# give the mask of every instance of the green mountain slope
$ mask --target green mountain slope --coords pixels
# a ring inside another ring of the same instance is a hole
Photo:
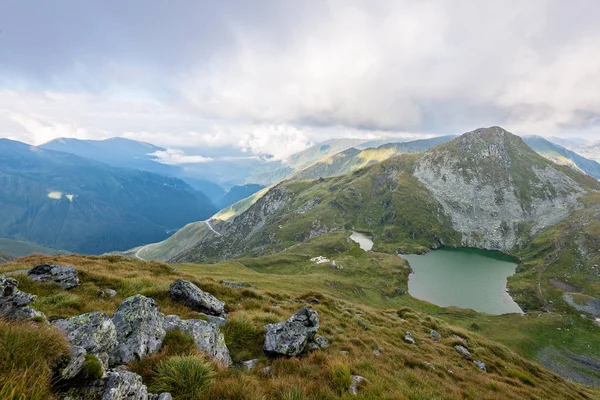
[[[25,256],[32,254],[41,254],[50,255],[59,254],[64,252],[46,247],[40,246],[34,243],[3,238],[0,238],[0,252],[6,256],[17,258]]]
[[[30,241],[49,247],[85,253],[97,253],[130,248],[140,244],[162,240],[168,236],[168,231],[179,228],[187,223],[210,216],[215,210],[211,202],[204,196],[180,180],[142,171],[118,168],[65,153],[42,149],[17,142],[1,139],[0,145],[0,236],[12,239]]]
[[[597,179],[600,179],[600,163],[586,158],[576,153],[550,141],[538,136],[526,136],[522,138],[534,151],[558,164],[565,165],[585,173]]]

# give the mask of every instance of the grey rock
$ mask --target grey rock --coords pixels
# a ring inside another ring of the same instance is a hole
[[[453,334],[455,335],[452,335],[453,338],[458,340],[460,341],[466,346],[468,343],[467,339],[464,338],[460,336]]]
[[[487,372],[486,365],[484,362],[476,360],[473,360],[474,364],[480,369],[485,372]]]
[[[65,289],[70,289],[78,286],[80,282],[77,271],[73,266],[64,266],[45,264],[41,264],[29,270],[28,273],[29,278],[35,281],[54,283]]]
[[[465,357],[465,358],[470,359],[471,355],[468,349],[463,346],[459,345],[455,345],[454,348]]]
[[[225,280],[221,280],[220,283],[226,286],[233,288],[252,288],[256,289],[256,287],[244,282],[240,283],[236,283],[227,281]]]
[[[365,330],[368,330],[368,326],[364,321],[360,320],[358,320],[358,324]]]
[[[207,318],[208,322],[210,322],[220,327],[225,325],[227,323],[227,319],[223,316],[217,316],[200,313],[203,316]]]
[[[379,356],[381,355],[381,351],[377,349],[376,349],[372,351],[375,356]]]
[[[227,366],[231,365],[231,360],[228,349],[226,345],[224,337],[220,330],[216,325],[206,321],[197,319],[183,320],[175,315],[169,315],[164,318],[164,328],[167,332],[178,328],[183,332],[187,334],[193,338],[197,349],[222,363]]]
[[[423,364],[433,370],[435,370],[436,369],[434,365],[426,361],[424,361]]]
[[[411,333],[407,331],[404,338],[404,341],[410,344],[416,344],[416,342],[413,337]]]
[[[264,352],[293,356],[297,356],[303,353],[307,348],[308,343],[314,338],[319,327],[317,311],[307,307],[303,307],[300,311],[291,317],[286,321],[274,324],[265,325],[266,332],[264,346]]]
[[[182,303],[196,311],[211,315],[222,316],[225,314],[225,303],[217,299],[210,294],[203,291],[191,282],[184,280],[176,280],[170,287],[170,295],[173,299]]]
[[[441,340],[441,336],[437,331],[433,330],[430,331],[431,340],[435,341],[436,342],[440,342]]]
[[[358,393],[359,385],[363,382],[367,382],[369,381],[365,378],[361,376],[355,375],[352,376],[352,381],[349,389],[350,391],[353,395],[357,395]]]
[[[140,376],[132,372],[119,370],[120,371],[110,371],[107,375],[105,386],[101,399],[104,400],[147,400],[148,398],[147,387],[144,385]]]
[[[242,367],[248,371],[251,371],[256,365],[259,361],[258,359],[254,359],[250,360],[244,361],[240,364],[242,364]]]
[[[163,326],[164,315],[160,313],[155,300],[138,294],[125,299],[114,314],[112,320],[116,329],[118,345],[110,355],[110,361],[111,365],[115,365],[122,364],[142,359],[144,357],[157,351],[161,348],[165,333]]]
[[[330,345],[329,344],[326,338],[322,336],[318,335],[317,334],[307,345],[307,349],[311,351],[319,350],[320,349],[326,348]]]
[[[83,347],[87,352],[96,355],[103,363],[105,368],[108,367],[108,360],[109,356],[117,346],[117,334],[114,323],[105,313],[99,312],[91,312],[67,319],[58,320],[53,322],[56,327],[65,333],[71,345]]]
[[[166,393],[156,394],[148,394],[148,400],[172,400],[172,397],[170,393],[168,393],[164,392]]]
[[[23,319],[27,320],[39,317],[45,318],[44,314],[35,310],[28,305],[36,299],[36,296],[23,292],[18,289],[18,281],[13,278],[10,278],[0,275],[0,317],[8,319]]]
[[[66,380],[71,379],[78,375],[82,368],[84,363],[87,352],[83,347],[79,346],[72,346],[70,352],[70,357],[68,365],[60,372],[61,378]]]
[[[116,296],[117,292],[115,290],[111,289],[104,289],[105,296],[112,297]]]

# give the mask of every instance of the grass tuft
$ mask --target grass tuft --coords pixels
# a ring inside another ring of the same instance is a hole
[[[172,357],[158,364],[156,371],[156,375],[153,382],[148,389],[152,392],[157,393],[167,392],[171,393],[174,398],[185,400],[197,399],[213,382],[216,375],[214,368],[211,364],[196,356],[192,355],[186,356],[178,356]]]

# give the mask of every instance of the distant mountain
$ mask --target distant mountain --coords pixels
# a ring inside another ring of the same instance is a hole
[[[17,258],[26,256],[32,254],[42,254],[47,255],[62,254],[66,254],[67,252],[57,250],[46,247],[40,246],[30,242],[0,238],[0,253],[8,257],[13,258]]]
[[[575,152],[581,156],[594,161],[600,162],[600,141],[588,141],[584,139],[565,139],[553,137],[548,140],[554,143],[562,146],[567,149]]]
[[[0,138],[0,237],[33,242],[48,247],[95,254],[134,247],[138,245],[165,239],[170,231],[177,229],[190,222],[205,219],[217,211],[206,196],[194,190],[181,180],[143,171],[116,167],[67,153],[54,151]]]
[[[542,137],[538,136],[524,136],[523,139],[529,146],[539,154],[559,164],[568,166],[581,171],[597,179],[600,179],[600,163],[586,158],[573,151],[569,150]]]
[[[264,186],[256,184],[249,184],[245,185],[240,185],[232,187],[224,196],[215,203],[218,208],[222,209],[227,207],[235,203],[252,195],[260,190],[264,188]]]

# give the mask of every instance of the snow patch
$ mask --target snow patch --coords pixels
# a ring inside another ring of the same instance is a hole
[[[59,200],[62,198],[63,193],[59,191],[50,191],[47,196],[49,198]]]

